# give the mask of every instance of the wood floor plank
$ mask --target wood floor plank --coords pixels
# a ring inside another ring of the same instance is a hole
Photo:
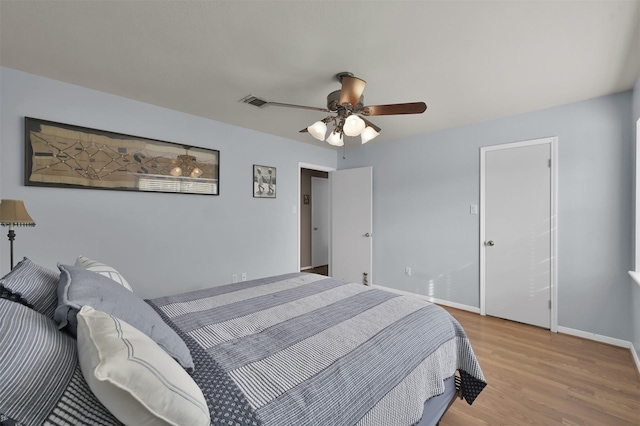
[[[629,350],[564,334],[555,333],[536,327],[450,308],[444,307],[460,322],[467,334],[487,380],[488,385],[471,407],[465,401],[457,401],[442,419],[440,426],[497,425],[525,425],[640,426],[640,380]]]

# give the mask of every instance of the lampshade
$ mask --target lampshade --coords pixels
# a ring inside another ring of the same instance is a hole
[[[378,132],[368,125],[362,132],[361,134],[362,144],[364,144],[379,135],[379,132]]]
[[[26,209],[22,200],[10,200],[4,199],[0,201],[0,225],[4,226],[8,226],[11,228],[14,226],[35,226],[35,223],[26,210]]]
[[[326,123],[322,121],[318,121],[307,127],[307,129],[311,135],[315,138],[319,140],[324,140],[327,129]]]
[[[351,114],[347,117],[344,123],[343,132],[348,136],[354,137],[360,135],[365,128],[366,124],[361,118],[356,115]]]
[[[338,132],[334,130],[329,136],[326,141],[330,144],[336,146],[342,146],[344,145],[342,133]]]

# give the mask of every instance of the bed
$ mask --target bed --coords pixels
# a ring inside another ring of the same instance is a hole
[[[466,335],[459,323],[441,307],[417,299],[316,274],[292,273],[142,301],[122,275],[109,266],[80,256],[74,265],[62,265],[54,272],[25,259],[0,281],[0,381],[9,384],[0,390],[0,421],[4,425],[130,424],[225,425],[436,425],[457,395],[471,404],[487,384]]]

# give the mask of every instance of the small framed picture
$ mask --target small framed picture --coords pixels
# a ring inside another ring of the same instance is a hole
[[[304,194],[303,197],[303,201],[305,205],[310,204],[309,194],[308,196],[308,194]]]
[[[259,165],[253,165],[253,197],[258,198],[276,198],[276,168],[274,167]]]

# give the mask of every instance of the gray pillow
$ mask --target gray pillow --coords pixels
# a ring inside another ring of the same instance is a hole
[[[42,424],[49,413],[55,406],[73,374],[77,363],[76,341],[58,330],[54,321],[23,305],[0,298],[0,358],[3,362],[0,371],[0,412],[13,419],[25,424]]]
[[[52,319],[57,305],[56,291],[60,273],[38,265],[25,257],[22,261],[15,265],[14,269],[6,275],[0,281],[0,287],[17,297],[13,300],[20,300],[31,306],[34,310]]]
[[[84,268],[58,264],[61,273],[58,287],[58,306],[55,312],[54,318],[61,328],[66,328],[72,335],[76,335],[77,323],[76,314],[83,306],[87,305],[123,320],[147,335],[185,368],[192,371],[194,366],[190,352],[183,340],[179,337],[143,299],[112,280],[95,272],[89,271]]]

